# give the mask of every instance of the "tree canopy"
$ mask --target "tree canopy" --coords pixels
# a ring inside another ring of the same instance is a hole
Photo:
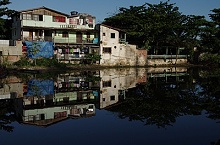
[[[0,34],[0,39],[10,39],[11,29],[10,30],[11,26],[11,21],[10,19],[6,19],[2,17],[5,16],[9,18],[10,18],[15,11],[8,8],[7,5],[9,5],[11,2],[8,0],[0,0],[0,32],[1,36]]]
[[[195,53],[193,49],[194,47],[198,48],[200,54],[206,52],[214,54],[219,54],[220,42],[220,8],[216,8],[212,10],[210,10],[211,14],[209,14],[210,20],[206,20],[205,16],[189,15],[185,15],[179,11],[179,8],[168,0],[168,1],[155,4],[146,3],[140,6],[131,6],[128,8],[123,7],[119,8],[118,12],[107,18],[103,22],[104,24],[109,25],[113,27],[119,28],[127,32],[127,41],[132,44],[135,44],[142,48],[148,49],[153,48],[154,54],[158,54],[157,52],[161,50],[161,48],[167,46],[171,48],[173,52],[177,53],[177,49],[183,47],[188,54],[194,55]],[[216,62],[220,62],[220,56],[218,61]]]
[[[137,46],[148,48],[148,46],[153,46],[160,47],[166,45],[177,47],[182,47],[190,44],[191,43],[196,44],[196,39],[199,35],[201,26],[203,26],[206,21],[204,16],[196,16],[192,15],[188,16],[183,14],[179,12],[179,8],[174,4],[170,4],[168,0],[165,2],[161,2],[158,4],[154,4],[146,3],[140,6],[130,6],[130,8],[120,8],[118,13],[110,17],[105,19],[103,23],[111,26],[120,28],[126,31],[128,35],[128,41],[131,43],[139,45]]]

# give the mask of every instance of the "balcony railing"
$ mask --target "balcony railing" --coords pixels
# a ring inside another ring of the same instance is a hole
[[[35,36],[33,37],[23,37],[23,40],[26,41],[48,41],[52,42],[53,40],[53,38],[49,36]]]
[[[79,39],[66,37],[62,38],[55,37],[53,38],[54,37],[44,36],[35,36],[33,37],[23,37],[23,40],[26,41],[48,41],[56,43],[71,44],[98,44],[98,38],[85,38]]]

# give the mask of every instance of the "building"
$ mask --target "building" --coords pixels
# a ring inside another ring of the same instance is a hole
[[[10,64],[19,60],[22,55],[22,42],[20,41],[16,41],[4,40],[0,40],[0,65],[3,66],[7,66],[5,65]]]
[[[142,66],[146,65],[146,50],[138,50],[136,46],[136,45],[127,44],[129,43],[126,40],[126,33],[122,30],[112,27],[103,24],[99,24],[101,25],[98,25],[100,44],[100,52],[101,56],[100,65],[115,66],[136,66],[138,65]]]
[[[126,65],[129,66],[141,65],[142,66],[146,65],[146,51],[141,50],[140,52],[135,45],[131,45],[126,42],[126,33],[119,29],[115,28],[102,24],[96,24],[96,18],[89,14],[83,13],[79,13],[73,10],[70,14],[65,14],[46,7],[40,7],[38,8],[30,9],[17,12],[13,17],[12,32],[12,40],[21,40],[25,42],[39,43],[44,41],[53,42],[54,48],[54,54],[57,59],[61,62],[70,63],[88,63],[88,54],[100,55],[102,59],[95,62],[101,65],[114,66]],[[26,47],[28,43],[24,43],[24,47]]]

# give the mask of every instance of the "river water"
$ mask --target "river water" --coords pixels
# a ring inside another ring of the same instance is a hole
[[[220,145],[220,71],[216,69],[209,70],[200,68],[179,68],[128,68],[96,70],[89,70],[62,72],[45,72],[41,73],[29,72],[18,73],[10,72],[5,76],[0,79],[0,145],[49,145],[85,145],[89,144],[100,145],[186,145]]]

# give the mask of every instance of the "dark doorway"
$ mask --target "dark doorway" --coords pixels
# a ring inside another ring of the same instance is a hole
[[[78,43],[82,43],[82,33],[81,32],[77,32],[76,35],[76,42]]]

